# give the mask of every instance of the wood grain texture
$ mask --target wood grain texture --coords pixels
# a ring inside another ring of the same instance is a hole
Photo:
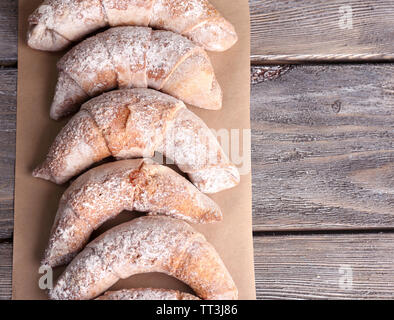
[[[17,0],[1,0],[0,3],[0,65],[7,66],[16,64],[17,58]]]
[[[393,26],[394,16],[394,2],[390,0],[304,0],[300,1],[288,0],[250,0],[251,24],[252,61],[261,62],[339,61],[386,60],[394,59],[394,30]],[[349,8],[351,9],[352,25],[348,24],[346,19]]]
[[[259,237],[254,237],[256,283],[258,299],[394,299],[394,234],[377,234],[347,234]],[[350,277],[344,278],[345,275]]]
[[[377,234],[361,234],[303,235],[254,237],[257,298],[262,299],[394,299],[394,251],[394,234],[375,233]],[[11,295],[11,279],[12,245],[8,243],[0,243],[0,299],[9,299]],[[352,282],[341,280],[345,274],[352,274]]]
[[[14,184],[15,145],[16,123],[16,90],[17,72],[15,69],[11,70],[0,69],[0,240],[12,237],[13,229],[13,208]]]
[[[0,243],[0,300],[11,299],[12,283],[12,243]]]
[[[394,19],[394,2],[390,0],[333,0],[329,1],[321,0],[305,0],[301,1],[285,0],[249,0],[251,13],[252,61],[261,63],[286,62],[296,63],[302,61],[337,61],[350,60],[354,61],[394,59],[394,44],[392,40],[394,36],[394,29],[391,24]],[[0,57],[0,64],[7,65],[14,64],[17,59],[17,0],[1,0],[0,5]],[[352,9],[353,23],[352,29],[341,29],[340,24],[341,15],[339,11],[341,7],[350,5]]]
[[[254,229],[267,231],[394,228],[393,100],[394,90],[392,65],[333,66],[276,67],[254,66],[252,70],[252,109],[254,181]],[[255,236],[255,260],[258,298],[393,298],[394,286],[393,254],[394,234],[348,234]],[[357,61],[394,59],[393,37],[394,1],[332,0],[275,1],[250,0],[252,28],[252,63],[296,63],[304,61]],[[12,231],[16,104],[16,69],[0,69],[0,299],[11,299]],[[0,66],[17,66],[17,0],[0,0]],[[339,8],[350,3],[353,11],[353,29],[341,29]],[[339,288],[341,266],[353,270],[353,288],[349,290]]]
[[[378,64],[374,65],[342,65],[296,66],[275,80],[267,81],[253,86],[251,103],[253,188],[254,230],[306,230],[394,228],[394,64]]]
[[[393,207],[394,203],[393,132],[393,65],[342,65],[337,66],[316,66],[296,67],[285,72],[275,80],[260,79],[264,83],[252,85],[252,156],[254,179],[253,205],[254,209],[254,230],[282,230],[394,228]],[[0,150],[0,239],[11,237],[12,233],[15,126],[15,92],[16,70],[0,70]],[[276,73],[278,69],[274,67],[272,73]]]

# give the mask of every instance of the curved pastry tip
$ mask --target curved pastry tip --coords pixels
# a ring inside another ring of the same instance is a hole
[[[188,36],[191,40],[199,44],[204,47],[208,51],[221,52],[225,51],[231,48],[238,41],[238,37],[232,24],[227,21],[221,18],[220,21],[215,20],[207,22],[199,26],[191,31]]]
[[[59,119],[74,113],[79,110],[81,104],[90,98],[88,96],[75,81],[64,72],[60,70],[59,78],[56,86],[55,95],[50,111],[50,117],[55,120],[59,120]]]
[[[36,168],[35,168],[32,174],[34,178],[40,178],[46,180],[52,180],[52,177],[48,172],[45,167],[41,166],[40,166]]]
[[[202,49],[195,53],[182,63],[178,67],[163,86],[162,91],[178,98],[188,104],[201,108],[211,110],[220,110],[222,107],[223,94],[220,85],[215,77],[213,68],[207,54]]]
[[[63,50],[69,46],[71,42],[52,30],[47,29],[45,25],[38,22],[30,22],[27,37],[28,41],[28,45],[32,48],[37,50],[48,51],[59,51]]]
[[[195,186],[205,194],[211,194],[221,192],[221,191],[233,188],[240,183],[240,175],[238,169],[234,166],[229,166],[226,168],[214,167],[192,173],[189,174],[192,181]]]

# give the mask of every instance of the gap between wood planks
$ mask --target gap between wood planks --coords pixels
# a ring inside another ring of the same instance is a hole
[[[18,68],[17,61],[13,61],[8,64],[9,63],[2,63],[0,60],[0,70],[13,70],[17,71]]]
[[[322,230],[290,230],[268,231],[253,231],[253,237],[266,237],[289,236],[306,236],[311,235],[309,236],[318,235],[351,235],[356,234],[360,235],[377,234],[394,234],[394,228],[388,228],[386,229],[350,229],[346,230],[346,229],[340,230],[342,229],[334,230],[336,229]]]

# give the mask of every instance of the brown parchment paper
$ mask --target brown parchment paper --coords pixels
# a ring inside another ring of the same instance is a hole
[[[39,263],[43,254],[61,195],[68,185],[58,186],[49,182],[33,178],[31,174],[33,168],[43,160],[49,147],[56,135],[67,120],[60,122],[49,120],[49,109],[57,77],[56,62],[64,53],[48,53],[32,50],[26,45],[27,21],[28,15],[40,4],[42,0],[19,0],[18,88],[15,204],[14,250],[13,265],[13,299],[47,299],[46,292],[39,288]],[[250,84],[250,42],[249,9],[247,0],[210,0],[234,26],[241,40],[227,52],[210,54],[218,79],[224,91],[224,108],[220,111],[210,111],[190,108],[198,115],[205,120],[209,127],[215,129],[250,129]],[[240,299],[255,299],[252,229],[251,190],[251,176],[250,171],[241,178],[241,184],[236,188],[211,196],[221,206],[224,216],[224,222],[207,226],[196,226],[216,248],[238,286]],[[163,274],[143,274],[117,283],[113,289],[140,287],[170,288],[191,291],[182,283]],[[95,233],[93,237],[112,226],[133,218],[134,214],[124,213],[120,217],[108,223]],[[246,136],[247,147],[244,156],[250,164],[250,138]],[[55,277],[63,270],[59,269],[55,271]]]

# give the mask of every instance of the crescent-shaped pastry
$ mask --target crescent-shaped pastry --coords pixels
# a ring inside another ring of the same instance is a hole
[[[222,107],[222,91],[216,79],[213,67],[208,56],[204,50],[187,39],[170,31],[153,30],[145,27],[116,27],[108,30],[84,41],[75,47],[58,62],[59,76],[54,99],[51,108],[51,118],[56,119],[76,112],[82,103],[93,97],[116,88],[151,88],[164,92],[192,105],[206,109],[217,110]]]
[[[59,134],[52,145],[44,163],[34,170],[33,175],[60,184],[65,182],[93,164],[111,155],[119,159],[125,159],[147,157],[152,157],[156,151],[173,160],[180,170],[188,174],[192,182],[204,193],[214,193],[236,186],[240,180],[238,169],[231,163],[211,131],[202,120],[186,108],[183,102],[162,93],[148,89],[129,89],[109,92],[91,100],[82,106],[81,111],[75,115]]]
[[[237,40],[237,35],[233,27],[215,8],[209,1],[204,0],[85,0],[46,0],[29,18],[28,45],[34,49],[50,51],[56,51],[64,49],[72,43],[101,28],[108,26],[149,26],[159,29],[166,29],[184,35],[208,50],[217,51],[224,51],[231,47]]]
[[[204,237],[185,222],[167,217],[142,217],[116,227],[101,235],[87,246],[69,265],[61,276],[54,287],[49,293],[51,299],[60,300],[85,300],[95,298],[107,290],[120,279],[125,279],[136,274],[158,272],[172,276],[189,285],[200,299],[219,300],[237,299],[238,291],[230,275],[215,249]]]
[[[165,215],[195,223],[209,223],[222,220],[221,210],[215,202],[202,193],[187,180],[168,167],[140,160],[125,160],[106,164],[92,169],[75,180],[62,196],[51,233],[43,264],[53,267],[66,264],[71,261],[86,244],[92,232],[108,220],[113,218],[125,210],[132,211],[147,212],[151,215]]]
[[[105,293],[105,294],[95,299],[98,300],[200,300],[199,298],[193,295],[181,292],[174,290],[160,289],[144,288],[139,289],[133,289],[114,291],[109,291]]]

